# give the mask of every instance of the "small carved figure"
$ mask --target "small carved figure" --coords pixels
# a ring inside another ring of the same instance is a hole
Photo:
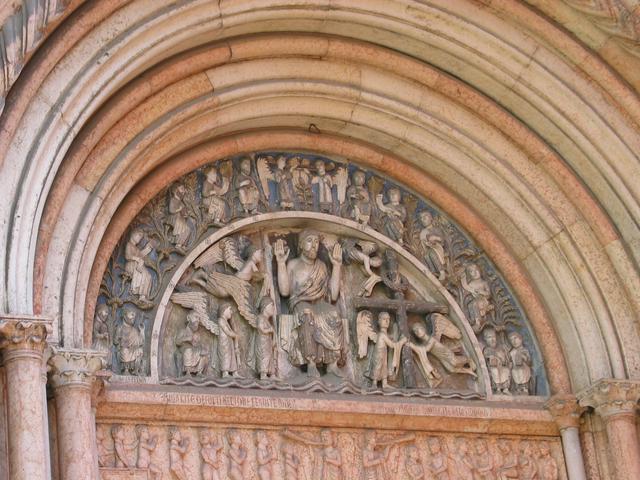
[[[382,264],[382,260],[378,255],[373,256],[377,249],[377,245],[373,242],[364,240],[358,240],[351,238],[341,240],[344,260],[346,264],[354,263],[361,264],[368,278],[364,281],[357,294],[359,296],[370,297],[373,288],[383,279],[371,270],[372,267],[380,267]]]
[[[242,437],[238,431],[232,429],[227,432],[230,446],[228,454],[230,462],[229,463],[229,470],[228,475],[231,480],[244,480],[244,474],[245,464],[247,457],[247,450],[242,444]]]
[[[256,330],[255,354],[256,366],[260,379],[264,380],[275,377],[276,373],[276,367],[275,363],[277,356],[275,337],[275,326],[274,321],[275,309],[275,305],[271,297],[263,297],[260,303],[260,312],[257,317]]]
[[[190,477],[188,470],[184,463],[184,459],[190,448],[189,438],[183,438],[179,429],[172,425],[169,429],[169,436],[170,444],[169,448],[170,452],[170,471],[177,480],[188,480]]]
[[[223,378],[233,375],[235,377],[239,376],[238,370],[239,366],[238,357],[238,335],[232,328],[230,323],[233,313],[233,306],[229,303],[223,303],[219,309],[218,325],[220,331],[218,339],[218,350],[219,368]]]
[[[469,263],[460,278],[462,287],[469,294],[471,298],[465,301],[465,305],[467,306],[469,315],[469,320],[475,333],[480,333],[487,322],[487,317],[494,307],[491,301],[491,292],[490,287],[487,281],[483,279],[479,266],[474,263]]]
[[[538,478],[541,480],[558,480],[559,476],[558,466],[556,461],[551,454],[550,447],[546,441],[542,441],[538,444],[540,456],[538,460]]]
[[[144,370],[143,359],[143,351],[145,340],[144,326],[142,322],[136,326],[136,312],[131,308],[125,308],[122,318],[122,322],[117,328],[115,334],[114,343],[116,347],[121,374],[142,375]]]
[[[488,328],[483,331],[483,337],[486,345],[483,350],[483,354],[485,358],[491,378],[493,391],[499,393],[510,395],[509,386],[510,388],[511,375],[509,361],[509,355],[504,346],[498,344],[497,332],[492,328]]]
[[[387,192],[389,202],[384,205],[382,193],[376,196],[376,202],[379,210],[382,214],[382,230],[391,239],[402,245],[405,232],[405,223],[407,214],[406,207],[401,204],[402,194],[398,188],[392,187]]]
[[[508,334],[509,341],[512,347],[509,353],[512,367],[511,372],[511,377],[514,385],[515,393],[519,395],[528,395],[532,376],[531,361],[531,355],[528,349],[523,346],[523,340],[522,336],[519,332],[513,331]]]
[[[192,310],[187,314],[186,325],[176,333],[175,344],[178,350],[177,352],[178,368],[180,374],[188,376],[205,374],[208,368],[210,359],[210,353],[208,347],[203,343],[202,335],[198,332],[200,324],[197,313]]]
[[[162,471],[158,466],[151,462],[151,457],[157,445],[158,441],[157,436],[151,437],[147,426],[143,425],[136,425],[136,432],[138,440],[138,449],[137,468],[147,470],[150,474],[150,480],[161,480],[162,476]]]
[[[105,304],[101,304],[97,306],[93,326],[93,349],[106,354],[106,367],[110,368],[112,363],[111,348],[111,343],[108,324],[109,314],[109,307]]]
[[[333,208],[333,195],[332,191],[333,187],[333,178],[327,174],[324,162],[321,160],[317,160],[314,165],[316,172],[312,179],[311,184],[317,186],[317,196],[319,207],[321,212],[332,212]]]
[[[299,457],[296,454],[294,446],[289,442],[284,442],[282,449],[284,460],[285,480],[299,480],[301,472],[301,465]]]
[[[200,432],[199,439],[201,447],[200,452],[202,459],[202,465],[201,470],[202,476],[202,480],[222,480],[223,454],[224,444],[222,438],[217,438],[213,440],[211,431],[203,428]]]
[[[527,441],[523,441],[521,444],[520,454],[518,458],[518,469],[519,479],[524,480],[533,480],[538,478],[538,470],[533,453],[533,445]]]
[[[117,424],[112,426],[111,433],[114,442],[115,460],[115,468],[135,468],[135,460],[133,460],[138,442],[135,440],[128,442],[126,437],[126,433],[124,429],[123,425]]]
[[[298,235],[300,257],[287,261],[289,250],[282,239],[276,241],[274,251],[276,257],[278,286],[281,296],[289,298],[288,307],[294,318],[292,328],[297,329],[297,339],[288,353],[293,365],[306,365],[308,375],[314,377],[319,376],[317,364],[326,365],[328,372],[341,376],[337,365],[344,341],[342,321],[336,307],[328,302],[335,302],[339,297],[342,260],[342,250],[340,244],[336,243],[329,257],[333,267],[330,274],[325,263],[318,258],[320,235],[313,230],[305,230]]]
[[[137,295],[140,300],[144,302],[148,301],[153,283],[153,278],[145,263],[146,258],[153,249],[152,242],[145,242],[145,237],[142,229],[134,229],[131,234],[125,247],[124,256],[126,261],[125,266],[125,273],[129,276],[131,284],[130,290],[132,295]]]
[[[501,465],[496,469],[500,480],[517,479],[518,478],[518,457],[512,448],[511,440],[501,439],[497,443],[497,448],[500,454],[499,456]]]
[[[167,223],[171,228],[172,239],[175,244],[177,250],[186,250],[189,240],[191,236],[191,227],[188,220],[187,208],[185,204],[184,199],[186,192],[184,185],[179,184],[172,188],[168,205],[169,215],[167,219]]]
[[[356,321],[359,346],[363,344],[365,338],[373,342],[374,346],[369,358],[369,364],[365,376],[371,380],[374,388],[381,382],[383,389],[388,387],[388,381],[389,377],[395,377],[399,366],[401,349],[407,339],[402,338],[397,341],[392,340],[387,333],[390,325],[391,318],[389,313],[385,311],[381,312],[378,317],[378,324],[379,330],[376,334],[371,325],[372,313],[366,310],[360,312]],[[393,350],[391,365],[389,365],[389,355],[388,348]],[[366,354],[366,350],[362,353]]]
[[[445,237],[443,232],[438,226],[434,225],[434,220],[432,215],[428,210],[424,210],[418,215],[422,226],[419,236],[420,242],[423,251],[424,261],[431,272],[438,277],[441,282],[446,278],[446,271],[447,255],[444,248],[444,241]]]
[[[390,249],[384,251],[384,263],[381,275],[384,284],[388,290],[392,298],[400,299],[404,298],[405,293],[408,289],[409,284],[405,277],[400,272],[396,253]]]
[[[321,478],[324,480],[342,480],[344,476],[342,458],[340,450],[336,447],[334,434],[328,429],[323,429],[320,433],[320,441],[313,439],[308,439],[296,433],[286,430],[282,434],[290,440],[299,442],[311,447],[319,447],[322,449],[320,454],[321,462],[319,465],[319,470],[313,478]]]
[[[295,194],[299,204],[302,208],[306,209],[310,207],[312,203],[311,174],[308,167],[309,165],[308,160],[297,156],[289,159],[289,170],[291,174]]]
[[[469,457],[469,445],[467,440],[462,437],[456,438],[456,445],[454,450],[450,457],[451,461],[451,476],[457,480],[474,480],[473,471],[474,467],[473,463]]]
[[[109,443],[107,435],[105,435],[105,429],[97,427],[96,430],[96,438],[98,457],[98,463],[100,467],[113,467],[115,463],[114,454],[114,450]]]
[[[347,188],[346,195],[348,203],[347,213],[348,217],[357,222],[367,225],[370,220],[372,212],[371,196],[365,184],[366,180],[366,176],[364,171],[358,170],[353,173],[352,177],[353,185]]]
[[[234,182],[234,186],[238,194],[239,201],[244,214],[246,215],[253,214],[257,214],[260,200],[260,192],[256,182],[252,174],[251,160],[248,158],[243,158],[240,162],[240,170],[237,175]]]
[[[261,430],[255,431],[256,443],[257,471],[260,480],[272,480],[274,477],[274,464],[277,460],[278,456],[269,439],[265,431]]]
[[[220,174],[218,168],[214,166],[206,170],[202,190],[202,205],[205,211],[206,216],[213,224],[221,225],[226,222],[226,212],[227,204],[224,196],[228,193],[230,185],[230,179]]]
[[[258,173],[264,193],[283,210],[289,210],[294,208],[294,203],[295,195],[293,179],[291,168],[287,170],[287,158],[282,155],[277,158],[275,168],[268,163],[273,157],[258,157],[256,162]],[[275,184],[275,188],[276,198],[272,198],[272,191],[270,187],[271,182]]]
[[[494,480],[494,471],[492,459],[487,447],[485,439],[478,439],[475,444],[476,450],[474,457],[474,466],[477,480]]]
[[[442,446],[440,438],[436,437],[432,437],[428,439],[429,453],[429,457],[428,468],[431,474],[431,478],[435,480],[449,480],[449,472],[448,474],[449,467],[447,457],[442,452]]]
[[[414,445],[408,445],[405,450],[405,469],[409,476],[410,480],[425,480],[425,472],[420,455],[418,448]]]
[[[392,478],[389,474],[386,464],[390,458],[392,445],[390,444],[385,445],[382,452],[378,448],[382,445],[378,445],[376,431],[367,431],[364,435],[364,445],[362,451],[362,458],[365,480],[385,480]]]

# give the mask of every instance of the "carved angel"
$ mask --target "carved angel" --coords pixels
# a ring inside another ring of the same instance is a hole
[[[311,180],[311,183],[315,190],[315,199],[317,204],[317,208],[322,212],[331,213],[335,213],[334,204],[333,188],[336,187],[336,200],[340,206],[344,203],[346,196],[346,191],[348,183],[348,173],[346,167],[338,167],[334,174],[330,174],[326,171],[335,167],[332,163],[325,165],[325,162],[321,160],[314,161],[315,172]]]
[[[390,323],[390,316],[388,312],[381,312],[378,317],[379,332],[375,332],[372,327],[372,313],[364,309],[357,315],[356,324],[358,340],[358,349],[359,357],[362,358],[367,355],[369,341],[374,343],[373,350],[370,355],[368,370],[365,374],[373,382],[373,386],[377,387],[378,382],[382,382],[382,388],[388,388],[388,378],[396,375],[399,364],[401,349],[407,339],[402,338],[397,341],[392,340],[387,333]],[[389,366],[388,349],[393,349],[393,354],[391,358],[391,366]]]
[[[287,168],[287,161],[286,157],[281,155],[277,158],[275,166],[269,164],[270,157],[257,157],[256,164],[263,191],[268,197],[271,204],[276,203],[282,210],[289,210],[294,208],[295,194],[294,181],[292,172],[293,168]]]
[[[363,296],[367,297],[371,295],[373,289],[383,278],[371,270],[372,267],[380,267],[382,264],[381,256],[375,255],[378,246],[373,242],[364,240],[360,240],[348,238],[341,241],[344,260],[346,264],[353,263],[361,264],[367,277],[361,286],[357,294],[359,296]]]

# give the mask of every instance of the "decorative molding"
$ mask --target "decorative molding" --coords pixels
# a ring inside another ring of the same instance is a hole
[[[608,34],[613,35],[617,39],[638,44],[640,41],[640,3],[635,0],[564,0],[566,4],[587,17],[594,26]]]
[[[106,364],[105,361],[106,354],[90,350],[55,350],[48,362],[51,382],[54,388],[73,385],[90,387],[96,377],[96,373],[104,368]]]
[[[545,407],[552,415],[560,430],[563,430],[567,428],[579,428],[580,417],[586,408],[580,406],[577,399],[574,395],[567,394],[565,395],[556,395],[552,397],[546,402]]]
[[[7,353],[25,350],[34,352],[42,355],[45,348],[47,335],[52,332],[51,320],[39,317],[19,316],[0,316],[0,350],[3,350],[6,359]]]
[[[640,399],[640,381],[607,379],[602,379],[578,394],[579,402],[581,406],[594,408],[597,414],[606,419],[606,418],[616,415],[623,415],[634,414],[638,406],[638,402]]]

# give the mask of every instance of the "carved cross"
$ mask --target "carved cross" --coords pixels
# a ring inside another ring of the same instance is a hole
[[[353,300],[353,304],[355,308],[369,308],[379,310],[391,311],[395,313],[397,322],[400,328],[401,334],[410,340],[410,335],[408,323],[408,312],[414,313],[425,314],[435,313],[448,314],[448,306],[435,303],[423,301],[413,301],[407,300],[401,295],[396,294],[396,298],[392,299],[368,298],[358,297]],[[406,344],[402,350],[401,362],[402,366],[404,385],[408,388],[415,388],[415,382],[413,358],[411,350]]]

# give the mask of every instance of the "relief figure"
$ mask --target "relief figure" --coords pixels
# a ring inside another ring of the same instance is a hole
[[[432,437],[428,439],[429,457],[428,463],[427,465],[433,480],[449,480],[449,467],[448,460],[442,451],[442,446],[440,438],[436,437]]]
[[[177,359],[179,374],[189,376],[206,374],[209,365],[210,357],[209,348],[204,344],[204,340],[199,332],[200,323],[197,312],[192,310],[187,314],[186,325],[176,333],[175,344],[177,348]]]
[[[152,243],[148,241],[145,242],[145,237],[142,229],[134,229],[131,234],[125,247],[124,256],[126,261],[125,266],[125,271],[130,279],[131,285],[130,290],[132,295],[137,295],[141,301],[148,301],[153,283],[153,277],[145,263],[146,258],[153,249]]]
[[[520,454],[518,458],[518,471],[520,480],[538,480],[538,468],[533,453],[533,445],[527,441],[521,443]]]
[[[231,480],[244,480],[245,476],[244,475],[245,464],[247,457],[247,450],[242,443],[242,438],[240,434],[237,430],[229,430],[227,434],[229,442],[229,449],[228,453],[229,459],[229,468],[228,475]]]
[[[341,376],[337,365],[344,342],[342,320],[336,307],[332,303],[338,299],[340,287],[340,277],[342,262],[342,248],[337,242],[330,254],[332,269],[330,274],[325,263],[317,257],[320,244],[320,235],[312,230],[305,230],[298,235],[300,257],[287,261],[289,251],[283,240],[277,240],[274,250],[277,263],[277,275],[279,292],[284,297],[288,297],[289,310],[295,319],[292,328],[297,336],[289,355],[292,365],[306,365],[308,376],[320,376],[316,365],[326,365],[328,372]]]
[[[275,337],[275,326],[274,322],[275,310],[275,305],[271,297],[263,297],[260,304],[260,312],[257,317],[256,326],[255,357],[257,371],[261,380],[265,380],[276,376],[276,366],[275,364],[277,356]]]
[[[168,209],[169,215],[167,219],[167,223],[171,228],[172,239],[177,249],[182,251],[186,249],[191,235],[191,226],[189,225],[187,209],[184,199],[186,192],[185,185],[179,184],[171,189],[170,197],[168,205]]]
[[[500,439],[497,443],[497,447],[499,454],[500,465],[496,468],[499,480],[518,479],[518,458],[517,453],[513,450],[511,441],[507,439]]]
[[[483,337],[486,345],[483,350],[483,352],[491,378],[492,386],[494,392],[510,395],[509,389],[511,380],[510,363],[510,358],[504,346],[498,344],[497,332],[492,328],[488,328],[483,331]]]
[[[411,480],[424,480],[426,476],[421,457],[420,458],[420,453],[415,445],[408,445],[405,450],[405,469]]]
[[[224,197],[229,190],[231,180],[220,173],[217,167],[212,167],[206,170],[202,190],[202,206],[205,212],[206,216],[212,223],[220,225],[224,224],[226,220],[226,214],[227,204]]]
[[[432,215],[428,210],[423,210],[419,215],[420,222],[422,226],[419,236],[420,243],[424,256],[423,260],[431,272],[438,277],[441,282],[446,278],[446,271],[447,255],[444,249],[444,234],[440,228],[434,224],[434,220]]]
[[[382,261],[381,257],[375,254],[378,248],[375,242],[358,239],[348,238],[340,241],[342,247],[344,260],[346,265],[353,264],[360,264],[362,267],[367,277],[358,291],[357,296],[365,297],[369,297],[372,293],[373,288],[383,279],[380,276],[372,271],[372,267],[376,268],[382,266]]]
[[[301,465],[300,460],[296,453],[293,445],[289,442],[285,442],[282,448],[283,458],[284,456],[284,462],[285,480],[300,480],[301,476]]]
[[[347,188],[346,194],[347,202],[347,216],[358,223],[368,224],[370,220],[372,212],[371,195],[365,184],[366,180],[366,176],[364,171],[358,170],[353,173],[352,177],[353,185]]]
[[[219,307],[218,327],[219,325],[218,348],[219,371],[220,370],[223,378],[233,375],[235,377],[239,376],[238,370],[239,366],[238,336],[236,332],[232,329],[230,321],[233,314],[233,306],[229,303],[224,303]]]
[[[558,480],[559,476],[558,466],[556,461],[551,454],[549,443],[543,441],[538,444],[540,456],[538,460],[538,478],[541,480]]]
[[[515,393],[519,395],[528,395],[532,377],[531,360],[531,355],[528,349],[523,346],[523,340],[522,336],[519,332],[513,331],[508,334],[508,338],[512,348],[509,353],[512,367],[511,375],[514,386]]]
[[[136,432],[138,439],[138,449],[137,468],[147,470],[150,474],[150,480],[161,480],[162,476],[162,471],[158,466],[151,462],[151,457],[156,448],[158,441],[157,436],[150,436],[148,427],[144,425],[136,425]]]
[[[270,480],[274,479],[274,463],[277,462],[278,456],[265,431],[261,430],[255,431],[256,443],[256,450],[257,470],[258,476],[260,480]]]
[[[381,445],[378,444],[375,431],[367,431],[364,435],[364,445],[362,451],[362,458],[365,480],[385,480],[392,478],[389,474],[387,467],[387,463],[391,455],[392,445],[386,444],[381,452],[379,448]]]
[[[115,333],[114,344],[116,348],[121,374],[142,375],[144,370],[143,359],[144,352],[143,351],[145,340],[144,325],[141,321],[136,327],[136,311],[130,308],[125,308],[122,318],[122,322],[117,328]]]
[[[248,158],[243,158],[240,163],[240,171],[238,172],[234,181],[234,186],[238,194],[240,205],[245,215],[253,214],[257,214],[260,200],[260,192],[257,184],[252,174],[251,160]]]
[[[115,459],[115,468],[135,468],[135,450],[138,444],[137,440],[128,441],[123,425],[117,424],[112,426],[111,433],[114,445]]]
[[[169,449],[170,471],[177,480],[188,480],[191,478],[189,472],[184,463],[184,458],[190,448],[189,438],[183,438],[182,434],[178,428],[174,426],[169,427],[169,438],[170,442]]]
[[[286,429],[282,435],[290,441],[298,442],[311,447],[322,448],[319,453],[320,462],[318,466],[318,470],[313,478],[320,478],[324,480],[343,480],[344,476],[342,456],[340,450],[336,445],[335,437],[332,431],[328,429],[323,429],[320,433],[320,441],[313,439],[309,439]]]
[[[200,452],[202,459],[202,465],[201,470],[202,476],[202,480],[222,480],[222,469],[224,462],[224,444],[222,438],[217,438],[214,440],[210,431],[206,429],[201,429],[199,439],[201,445]]]
[[[474,475],[473,473],[474,467],[473,463],[469,457],[469,445],[467,440],[462,437],[456,438],[456,448],[451,456],[450,471],[450,477],[459,480],[474,480]]]
[[[491,291],[488,282],[482,278],[480,267],[473,263],[471,263],[466,266],[465,270],[460,277],[462,287],[467,293],[468,300],[465,300],[469,315],[469,321],[475,333],[480,333],[487,322],[487,317],[494,308],[491,302]]]
[[[405,232],[405,223],[407,215],[406,207],[401,204],[402,194],[398,188],[392,187],[387,192],[389,202],[384,205],[382,193],[376,196],[376,201],[378,208],[382,215],[382,231],[391,239],[402,245]]]
[[[94,350],[105,353],[106,355],[106,367],[110,368],[112,363],[111,346],[111,342],[108,323],[109,317],[109,307],[105,304],[101,304],[97,306],[93,325],[93,341],[92,345]]]
[[[477,480],[495,480],[493,465],[492,459],[487,447],[485,439],[478,439],[475,446],[474,465]]]
[[[115,452],[109,443],[108,438],[106,434],[104,429],[98,427],[96,430],[96,441],[97,445],[98,461],[99,467],[113,467],[115,463],[115,459],[114,456]]]

